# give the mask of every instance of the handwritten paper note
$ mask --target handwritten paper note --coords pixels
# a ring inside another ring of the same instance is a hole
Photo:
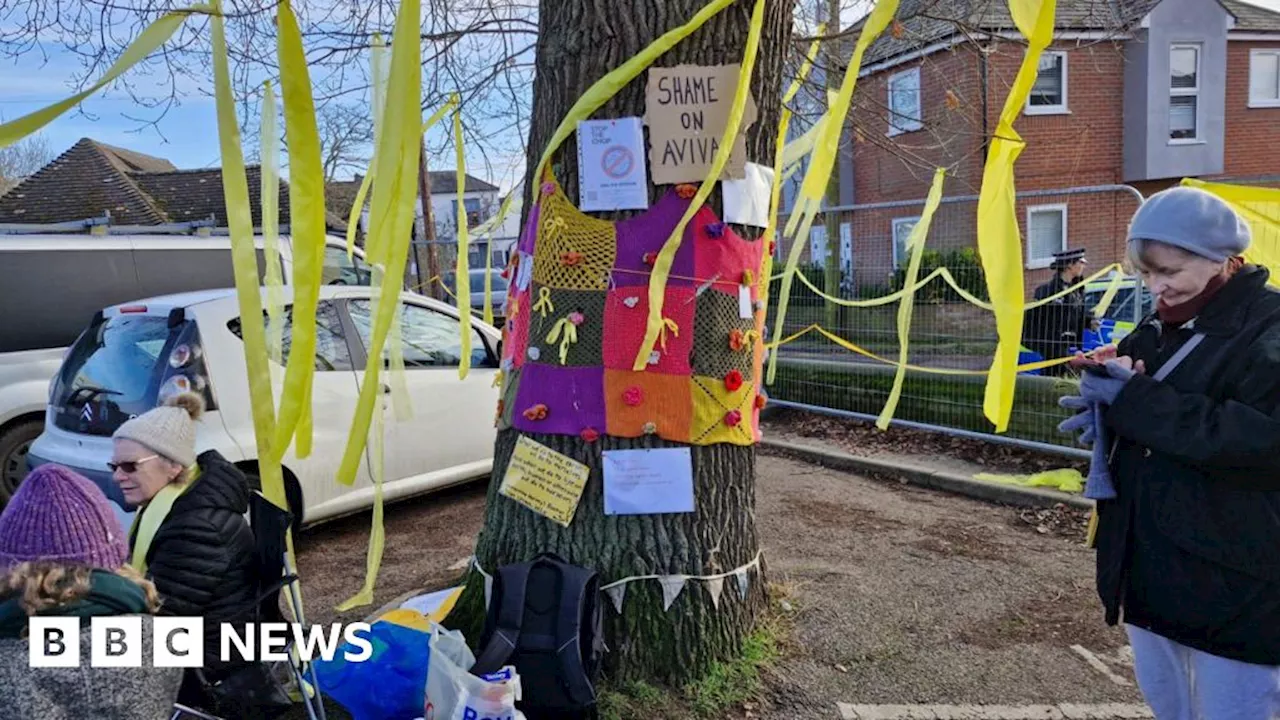
[[[740,65],[713,66],[680,65],[668,68],[651,67],[648,72],[645,121],[650,131],[650,165],[654,184],[675,184],[705,180],[726,127],[737,88]],[[740,128],[721,179],[744,179],[746,162],[745,131],[756,121],[758,111],[753,98],[749,97]]]
[[[566,527],[571,523],[589,474],[589,468],[526,437],[520,437],[499,490],[501,494]]]
[[[690,448],[605,451],[603,455],[605,510],[606,515],[689,513],[694,511],[694,496]]]

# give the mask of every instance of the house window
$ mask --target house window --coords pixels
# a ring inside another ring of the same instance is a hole
[[[1048,268],[1052,263],[1054,254],[1064,251],[1067,246],[1067,206],[1063,204],[1034,206],[1028,208],[1026,221],[1027,251],[1026,265],[1030,269]]]
[[[1198,140],[1198,113],[1200,50],[1198,45],[1173,45],[1170,54],[1170,76],[1169,137],[1172,142],[1194,142]]]
[[[888,83],[889,131],[890,136],[918,130],[923,127],[919,67],[890,76]]]
[[[467,217],[468,224],[468,228],[478,225],[481,221],[481,201],[477,198],[464,198],[463,202]]]
[[[898,269],[908,260],[907,247],[907,242],[913,229],[920,218],[915,216],[906,218],[897,218],[892,221],[893,241],[892,247],[893,259],[893,269]]]
[[[1250,52],[1250,84],[1249,107],[1280,107],[1280,48],[1274,49],[1255,49]]]
[[[1025,110],[1025,114],[1058,114],[1067,112],[1067,56],[1065,52],[1044,52],[1040,58],[1037,77],[1028,98]]]

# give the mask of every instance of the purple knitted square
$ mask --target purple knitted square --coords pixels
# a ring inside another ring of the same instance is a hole
[[[647,286],[653,267],[646,259],[646,254],[652,259],[660,252],[689,205],[689,201],[680,197],[674,190],[670,190],[648,211],[638,216],[616,223],[617,251],[612,280],[619,287]],[[695,260],[694,235],[691,222],[684,232],[682,241],[673,259],[668,286],[691,286],[696,284],[693,280]]]
[[[522,370],[512,417],[514,427],[523,432],[568,435],[579,435],[584,429],[591,428],[603,434],[606,427],[603,367],[554,366],[530,362]],[[545,407],[545,416],[540,419],[531,419],[526,416],[526,411],[539,406]]]
[[[538,224],[540,213],[540,202],[534,205],[530,211],[524,231],[521,236],[518,243],[518,250],[531,256],[533,255],[537,237]]]

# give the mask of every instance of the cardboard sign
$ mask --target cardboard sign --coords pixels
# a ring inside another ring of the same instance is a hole
[[[637,116],[607,120],[591,120],[579,122],[577,133],[579,149],[579,176],[580,194],[579,209],[585,211],[606,211],[648,208],[648,200],[642,122]]]
[[[518,441],[499,491],[503,495],[566,527],[572,521],[589,473],[589,468],[522,435]]]
[[[655,185],[704,181],[711,166],[727,124],[737,86],[740,65],[717,66],[682,65],[669,68],[650,68],[646,93],[646,122],[650,131],[650,167]],[[727,164],[720,179],[744,179],[746,166],[745,132],[757,120],[757,108],[753,98],[748,95],[747,106]]]

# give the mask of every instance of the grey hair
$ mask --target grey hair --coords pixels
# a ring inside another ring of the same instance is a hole
[[[1132,239],[1127,245],[1126,253],[1123,265],[1126,273],[1135,274],[1148,269],[1149,263],[1147,256],[1152,244],[1159,241],[1140,238]],[[1172,250],[1186,260],[1196,260],[1225,266],[1226,262],[1218,263],[1182,248],[1164,243],[1159,243]]]

